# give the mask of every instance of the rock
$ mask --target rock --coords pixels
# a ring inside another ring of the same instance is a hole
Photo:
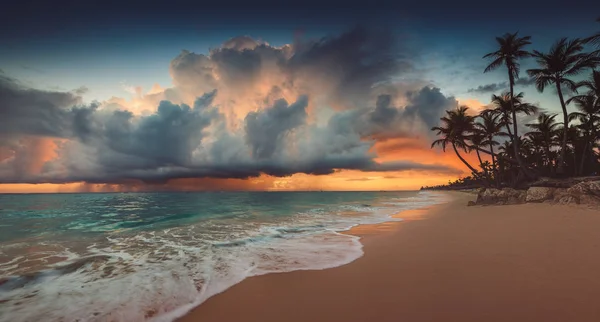
[[[552,199],[555,188],[543,187],[530,187],[527,191],[526,198],[526,202],[542,202],[549,199]]]
[[[473,206],[477,205],[475,201],[468,201],[467,206]]]
[[[582,182],[572,186],[567,191],[572,194],[587,194],[591,195],[600,196],[600,180],[598,181],[594,181]]]
[[[595,181],[588,181],[579,183],[567,189],[567,193],[571,196],[577,199],[581,204],[596,205],[600,205],[600,179]]]
[[[562,199],[570,196],[566,188],[556,188],[553,193],[552,199],[554,203],[560,203],[561,198]]]
[[[488,188],[479,191],[475,204],[482,205],[492,205],[515,204],[525,203],[526,191],[511,189],[513,188],[494,189],[496,188]]]
[[[511,188],[503,188],[502,190],[497,193],[498,197],[499,198],[507,200],[512,197],[518,198],[518,197],[520,193],[519,191]]]
[[[562,179],[541,178],[537,181],[530,184],[529,187],[543,187],[560,188],[564,188],[566,189],[580,183],[587,182],[600,181],[600,177],[596,176],[589,177],[566,178]]]
[[[519,199],[519,203],[526,203],[527,191],[528,190],[524,190],[520,191],[518,198]]]
[[[572,204],[579,204],[579,199],[576,198],[576,197],[569,195],[564,195],[557,200],[557,199],[554,199],[557,203],[565,205]]]
[[[600,206],[600,197],[595,196],[591,195],[583,195],[579,197],[579,203],[582,204],[597,206]]]
[[[507,200],[505,204],[509,204],[511,205],[524,203],[520,200],[520,198],[514,196],[510,196]]]
[[[488,189],[481,190],[478,194],[476,202],[476,204],[495,204],[497,203],[499,198],[498,195],[500,192],[500,190],[491,188],[486,188]]]

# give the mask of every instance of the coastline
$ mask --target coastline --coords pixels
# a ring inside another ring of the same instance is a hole
[[[176,321],[182,322],[201,321],[480,321],[600,321],[600,310],[593,299],[600,297],[600,278],[596,277],[600,264],[600,259],[593,256],[600,248],[600,235],[596,233],[600,223],[599,213],[594,210],[547,204],[526,204],[510,206],[467,207],[465,203],[475,197],[469,193],[444,192],[453,197],[451,202],[422,209],[402,212],[403,221],[353,227],[347,234],[359,236],[365,254],[351,263],[330,269],[267,274],[248,278],[225,291],[212,297]]]

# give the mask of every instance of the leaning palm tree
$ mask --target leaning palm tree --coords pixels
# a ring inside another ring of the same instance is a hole
[[[485,68],[484,73],[494,70],[503,65],[507,67],[509,81],[510,97],[514,97],[514,89],[515,79],[519,78],[520,65],[519,60],[530,56],[530,53],[524,49],[527,45],[531,44],[530,40],[531,36],[519,37],[517,31],[514,34],[508,33],[501,37],[495,37],[499,47],[497,51],[489,53],[483,56],[483,58],[490,58],[494,60]],[[511,105],[513,130],[513,139],[516,159],[523,171],[527,174],[527,171],[522,161],[519,156],[519,148],[516,112],[514,109],[513,101],[512,99],[508,101]]]
[[[470,143],[467,148],[467,151],[475,150],[479,163],[480,167],[483,171],[484,176],[489,180],[491,179],[487,169],[483,160],[481,156],[480,151],[484,146],[485,138],[484,134],[477,130],[474,125],[472,133],[469,138]]]
[[[461,106],[454,110],[446,111],[446,115],[440,119],[442,121],[442,125],[431,129],[433,131],[437,131],[437,135],[443,138],[436,140],[432,143],[431,148],[435,147],[437,145],[441,146],[443,151],[445,151],[447,145],[450,144],[457,156],[471,171],[477,177],[481,178],[477,170],[466,161],[461,155],[457,149],[461,149],[467,151],[468,147],[467,140],[470,140],[474,130],[474,124],[473,126],[474,117],[467,114],[468,107],[464,106]]]
[[[562,38],[553,45],[548,53],[544,53],[534,50],[533,54],[540,68],[526,70],[528,74],[535,79],[535,83],[539,92],[543,92],[547,85],[555,84],[563,113],[564,124],[563,129],[561,152],[559,158],[557,171],[561,174],[564,172],[564,162],[567,145],[568,115],[566,104],[563,95],[563,85],[576,93],[577,88],[577,84],[569,77],[576,76],[586,69],[595,67],[598,61],[592,55],[582,52],[584,49],[583,41],[579,39],[569,40],[566,38]]]

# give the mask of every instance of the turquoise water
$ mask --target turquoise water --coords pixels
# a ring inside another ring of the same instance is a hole
[[[0,321],[169,321],[211,296],[224,290],[249,276],[305,269],[323,269],[348,263],[363,255],[359,238],[342,233],[352,226],[394,220],[390,215],[403,211],[442,202],[444,196],[428,192],[204,192],[200,193],[148,193],[0,195]]]

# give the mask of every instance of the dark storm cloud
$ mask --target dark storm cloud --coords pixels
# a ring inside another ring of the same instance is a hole
[[[133,116],[125,112],[115,112],[108,120],[106,124],[106,131],[107,143],[114,151],[124,154],[134,156],[152,161],[155,166],[161,166],[172,165],[185,166],[189,164],[193,148],[200,144],[203,138],[203,130],[209,125],[216,114],[204,110],[204,106],[197,104],[192,108],[184,104],[179,105],[166,101],[162,101],[155,114],[143,118],[134,126]],[[200,98],[196,103],[204,99]]]
[[[277,147],[281,145],[282,137],[290,131],[299,126],[305,123],[307,115],[306,110],[308,103],[308,97],[302,96],[294,103],[290,105],[283,99],[277,100],[274,106],[261,112],[250,112],[245,119],[245,124],[246,138],[248,143],[252,148],[253,156],[259,159],[271,157],[275,151]]]
[[[82,181],[93,183],[124,183],[133,179],[155,183],[162,183],[181,178],[249,178],[261,175],[288,176],[297,173],[320,175],[330,174],[341,169],[382,172],[415,170],[454,173],[452,168],[408,162],[379,163],[373,160],[377,157],[371,150],[378,137],[401,137],[415,135],[419,130],[414,124],[424,124],[427,128],[446,109],[456,103],[453,97],[445,97],[438,89],[425,86],[417,90],[379,95],[371,108],[361,102],[373,96],[372,89],[379,84],[389,82],[391,77],[412,70],[404,51],[400,49],[389,32],[375,32],[364,29],[355,29],[340,36],[279,47],[274,47],[247,37],[236,37],[205,55],[184,51],[171,61],[170,70],[175,86],[159,94],[145,95],[155,109],[153,113],[135,114],[116,103],[81,105],[79,95],[85,94],[86,89],[82,88],[69,92],[49,92],[25,88],[9,78],[0,78],[0,131],[18,139],[33,135],[65,139],[54,147],[57,157],[44,163],[34,174],[15,170],[30,151],[15,143],[0,143],[0,149],[7,149],[12,156],[0,163],[0,182],[55,183]],[[353,102],[342,111],[335,111],[325,125],[310,124],[308,120],[309,94],[325,96],[335,101]],[[268,94],[231,97],[257,83],[264,87],[262,75],[271,76],[279,83],[267,83]],[[231,129],[226,109],[219,104],[235,109],[237,104],[243,105],[242,126]],[[192,106],[182,103],[182,97],[195,97],[201,93]],[[408,103],[404,106],[394,106],[394,101],[402,94]],[[246,109],[246,105],[256,102],[265,102],[255,109]],[[280,99],[290,94],[297,97],[295,101]]]
[[[515,81],[515,85],[518,86],[523,86],[525,87],[530,86],[535,84],[535,79],[533,78],[520,78]]]
[[[427,128],[437,125],[440,117],[445,111],[456,107],[457,102],[454,97],[447,97],[443,94],[441,92],[439,88],[431,87],[424,87],[418,91],[407,92],[407,97],[410,103],[404,108],[403,118],[419,119],[424,122]]]
[[[347,169],[378,172],[416,170],[424,170],[454,173],[454,169],[448,167],[407,162],[376,163],[369,151],[372,144],[363,140],[353,120],[351,111],[341,113],[330,120],[330,127],[320,128],[306,125],[308,98],[304,95],[290,105],[283,99],[261,111],[248,114],[244,133],[230,133],[217,126],[221,132],[215,132],[215,142],[204,157],[197,159],[193,155],[204,146],[205,130],[209,127],[223,121],[222,115],[211,105],[217,93],[212,91],[197,99],[193,107],[162,100],[154,114],[143,116],[135,116],[128,111],[120,110],[109,112],[98,110],[95,106],[69,109],[68,118],[70,127],[66,132],[71,134],[75,148],[58,152],[61,157],[46,164],[42,174],[34,175],[2,169],[2,182],[55,183],[82,181],[93,183],[121,183],[133,179],[154,183],[164,183],[177,178],[244,178],[256,177],[263,173],[275,176],[287,176],[297,173],[320,175],[330,174],[339,169]],[[287,138],[290,131],[299,131],[302,136],[312,137],[311,141],[299,142],[301,153],[295,154],[289,151]],[[389,112],[389,100],[383,96],[378,102],[379,111]],[[19,158],[26,157],[27,150],[23,150]],[[13,133],[28,134],[27,130]],[[249,147],[251,155],[246,152]]]
[[[184,51],[171,62],[171,71],[175,83],[187,90],[197,92],[204,92],[222,85],[221,89],[236,92],[243,91],[248,85],[261,80],[261,76],[274,72],[286,80],[282,83],[277,85],[290,88],[295,87],[307,90],[327,88],[329,99],[343,102],[350,106],[360,106],[375,85],[391,81],[392,76],[413,71],[409,49],[403,47],[396,36],[386,29],[355,28],[350,31],[334,37],[325,37],[316,41],[305,41],[301,39],[292,45],[276,47],[244,37],[237,37],[229,40],[222,46],[212,50],[206,55]]]
[[[493,83],[479,86],[475,88],[468,89],[468,93],[479,93],[483,94],[500,92],[509,89],[509,82],[501,82],[499,83]],[[531,78],[520,78],[515,81],[515,86],[519,87],[527,87],[535,84],[535,80]]]
[[[238,49],[222,48],[211,53],[211,60],[216,63],[219,73],[219,74],[228,79],[224,80],[228,83],[245,83],[250,81],[257,76],[261,68],[262,57],[254,48],[239,50]]]
[[[308,73],[318,79],[335,79],[337,87],[337,96],[351,100],[358,96],[363,95],[371,89],[375,84],[388,81],[400,73],[405,73],[414,70],[408,56],[408,49],[402,47],[390,30],[381,30],[362,28],[356,28],[337,37],[324,38],[317,42],[301,43],[295,44],[295,52],[288,62],[287,67],[292,74]]]
[[[397,109],[391,106],[391,95],[381,95],[377,97],[376,105],[374,111],[370,114],[370,118],[373,123],[384,125],[388,125],[393,122],[396,117],[399,113]]]
[[[494,83],[483,85],[481,85],[475,88],[468,89],[469,94],[470,93],[483,93],[481,94],[490,93],[494,93],[500,91],[501,91],[507,88],[507,83],[505,82],[501,82],[503,83]]]
[[[81,102],[80,97],[70,92],[60,92],[44,91],[35,89],[27,88],[21,85],[15,80],[0,74],[0,133],[5,135],[22,134],[57,137],[64,137],[69,136],[71,128],[70,121],[73,116],[71,107]]]
[[[433,171],[443,173],[449,173],[458,174],[462,172],[446,165],[432,164],[422,164],[414,162],[408,161],[395,161],[391,162],[387,162],[382,164],[372,164],[370,171],[384,172],[395,171],[404,171],[408,170],[421,171]]]
[[[339,127],[349,126],[353,129],[356,129],[362,136],[369,137],[375,137],[379,139],[386,139],[398,137],[410,137],[429,129],[437,124],[444,111],[456,107],[458,101],[453,97],[446,97],[438,88],[426,86],[418,90],[405,92],[405,96],[408,101],[404,107],[392,106],[392,97],[386,94],[378,96],[374,108],[363,110],[353,110],[342,117],[347,119],[341,120],[335,125]]]

